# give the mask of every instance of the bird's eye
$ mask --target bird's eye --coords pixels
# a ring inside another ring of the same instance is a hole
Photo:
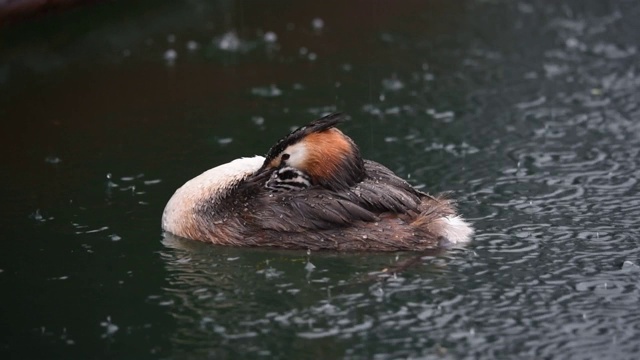
[[[290,155],[285,153],[285,155],[284,153],[281,157],[281,160],[284,161],[288,160],[290,157]]]

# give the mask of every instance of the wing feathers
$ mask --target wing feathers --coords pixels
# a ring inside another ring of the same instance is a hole
[[[379,220],[378,215],[383,213],[402,214],[413,212],[419,212],[422,194],[413,189],[408,183],[399,178],[384,166],[373,162],[367,161],[365,165],[370,176],[360,183],[349,189],[337,191],[329,191],[324,188],[310,188],[303,191],[286,193],[282,195],[264,194],[262,200],[262,206],[257,206],[258,212],[254,213],[254,221],[263,229],[292,232],[302,232],[312,230],[321,230],[332,229],[349,226],[356,222],[374,222]]]

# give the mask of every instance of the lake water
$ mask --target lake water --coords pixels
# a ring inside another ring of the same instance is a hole
[[[632,359],[640,352],[640,103],[639,3],[635,1],[503,1],[309,2],[177,1],[170,5],[148,0],[131,5],[125,1],[106,2],[4,26],[0,37],[0,109],[3,163],[0,271],[2,294],[0,353],[2,358],[136,358],[453,359],[465,358]],[[261,154],[292,128],[336,109],[352,116],[341,128],[359,144],[365,157],[382,163],[427,192],[452,191],[461,212],[478,230],[470,246],[441,253],[350,254],[223,248],[163,236],[159,225],[163,206],[177,187],[204,170],[242,156]]]

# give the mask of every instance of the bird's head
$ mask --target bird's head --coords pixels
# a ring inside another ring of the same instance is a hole
[[[270,172],[271,176],[265,187],[275,190],[286,190],[303,189],[314,185],[334,190],[350,187],[363,180],[365,175],[364,164],[356,144],[347,136],[335,127],[339,123],[345,119],[339,112],[322,117],[292,132],[283,138],[271,148],[267,154],[261,170]]]

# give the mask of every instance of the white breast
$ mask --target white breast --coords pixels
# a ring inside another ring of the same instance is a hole
[[[194,218],[193,216],[195,207],[204,199],[208,199],[214,204],[222,196],[234,185],[259,169],[262,165],[265,159],[261,156],[257,156],[250,158],[240,158],[206,171],[200,175],[188,181],[176,191],[167,204],[164,210],[162,218],[162,229],[179,236],[188,237],[188,230],[193,224]]]

